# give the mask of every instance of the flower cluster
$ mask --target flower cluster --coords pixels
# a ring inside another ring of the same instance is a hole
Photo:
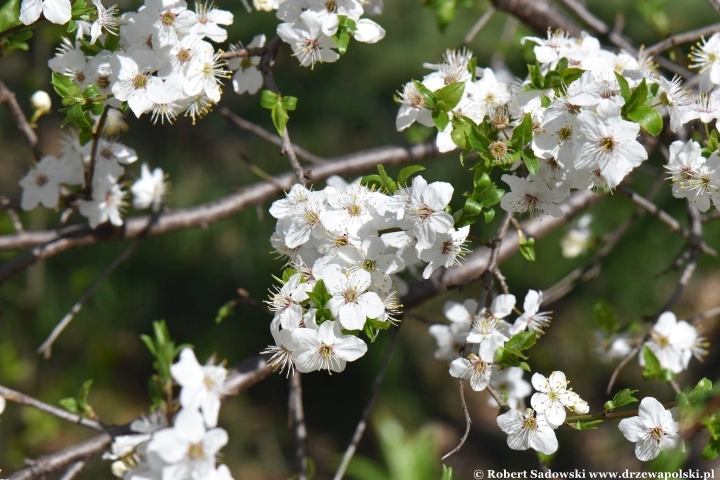
[[[167,417],[158,411],[129,425],[134,434],[115,437],[111,450],[102,457],[113,461],[112,470],[115,475],[126,480],[141,480],[169,478],[176,480],[233,480],[229,470],[225,465],[216,466],[216,458],[220,449],[227,444],[228,436],[225,430],[217,427],[221,396],[225,394],[226,369],[213,364],[212,358],[205,367],[199,364],[192,350],[186,348],[181,352],[179,361],[171,366],[171,374],[181,387],[179,398],[180,410],[173,418],[172,425],[168,425]]]
[[[697,329],[684,320],[678,321],[675,315],[671,312],[664,312],[660,316],[650,332],[648,341],[644,344],[654,353],[662,368],[678,373],[686,369],[692,356],[702,361],[707,352],[706,348],[708,344],[705,338],[700,337]],[[640,353],[639,360],[641,366],[645,366],[644,354]]]
[[[360,17],[365,13],[364,2],[356,0],[281,0],[274,4],[262,9],[268,10],[277,9],[277,17],[284,22],[278,26],[277,33],[280,38],[291,46],[294,55],[302,66],[314,67],[315,63],[334,63],[346,50],[351,36],[357,41],[365,43],[376,43],[385,37],[385,30],[374,21]]]
[[[631,172],[649,157],[638,138],[641,128],[655,136],[663,129],[663,115],[668,114],[673,132],[697,118],[705,124],[720,118],[720,101],[715,93],[693,96],[682,88],[679,78],[668,80],[657,75],[652,62],[641,53],[637,58],[623,51],[615,53],[602,49],[598,40],[586,34],[574,39],[561,32],[548,32],[548,38],[528,37],[523,40],[533,42],[537,61],[525,79],[502,80],[502,72],[478,68],[470,51],[447,51],[443,63],[424,65],[433,70],[420,81],[407,83],[398,95],[399,109],[396,124],[397,130],[404,130],[415,122],[438,129],[437,144],[440,151],[450,151],[459,147],[463,149],[462,159],[473,149],[480,153],[482,168],[514,170],[524,161],[530,174],[523,178],[507,174],[501,177],[511,188],[500,204],[505,211],[528,212],[532,215],[544,213],[557,217],[564,215],[556,204],[567,197],[571,189],[613,189]],[[669,167],[676,197],[686,197],[705,211],[712,201],[720,204],[720,157],[713,153],[718,147],[717,135],[713,133],[703,157],[698,143],[675,143]],[[720,38],[717,34],[694,54],[698,66],[712,79],[718,70]],[[514,134],[527,117],[533,122],[528,137]]]
[[[675,198],[685,198],[704,212],[710,208],[711,202],[716,208],[720,208],[720,157],[715,149],[707,157],[703,155],[703,150],[697,142],[690,140],[685,143],[681,141],[675,141],[670,145],[668,162],[665,167],[668,172],[668,177],[672,182],[672,193]]]
[[[76,41],[64,40],[49,65],[54,72],[69,77],[82,90],[94,84],[109,106],[120,109],[124,101],[137,117],[150,112],[154,121],[172,122],[181,111],[195,119],[207,113],[210,107],[221,99],[221,79],[230,76],[210,41],[218,43],[227,40],[227,31],[220,25],[231,25],[234,17],[230,12],[217,9],[212,3],[196,3],[195,10],[188,9],[185,0],[149,0],[135,12],[127,12],[117,18],[107,14],[98,1],[98,22],[120,24],[118,37],[116,28],[102,34],[98,29],[78,27]],[[85,48],[84,34],[91,34],[94,49]]]
[[[276,315],[270,327],[277,345],[270,349],[276,355],[272,363],[277,367],[296,367],[302,372],[317,370],[342,371],[346,362],[356,360],[368,349],[362,340],[345,332],[364,331],[373,340],[378,330],[388,328],[400,308],[398,289],[404,288],[404,282],[394,275],[421,262],[427,262],[422,275],[427,279],[435,269],[455,265],[466,251],[463,246],[470,227],[454,230],[452,217],[445,210],[452,197],[453,187],[443,182],[428,183],[417,175],[410,186],[400,187],[392,196],[356,183],[348,184],[337,178],[329,179],[330,186],[315,192],[297,184],[287,193],[287,198],[273,203],[270,212],[279,221],[271,241],[278,254],[287,258],[294,267],[285,271],[282,285],[268,302]]]
[[[86,195],[81,193],[80,198],[75,204],[80,214],[87,218],[92,229],[108,221],[116,227],[123,224],[122,214],[126,204],[127,191],[123,190],[121,180],[125,174],[125,167],[138,159],[135,151],[115,140],[100,138],[94,148],[92,141],[82,146],[75,134],[70,134],[65,140],[62,155],[59,159],[53,156],[45,156],[18,182],[22,188],[21,206],[23,210],[32,210],[40,204],[48,208],[56,208],[60,203],[61,195],[70,207],[71,198],[79,194],[69,193],[65,186],[83,186],[86,182],[86,175],[92,174],[92,192]],[[168,188],[162,169],[156,167],[152,173],[147,165],[143,164],[140,178],[132,184],[133,205],[137,210],[152,207],[154,212],[158,212]],[[93,158],[93,147],[96,153]]]

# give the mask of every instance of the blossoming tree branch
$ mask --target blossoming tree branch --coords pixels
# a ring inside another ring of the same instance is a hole
[[[668,450],[682,450],[702,430],[709,432],[701,455],[710,461],[720,453],[719,391],[708,378],[679,385],[675,376],[704,360],[712,346],[700,330],[701,322],[718,315],[717,309],[680,320],[672,310],[700,260],[717,254],[702,228],[720,206],[720,144],[716,123],[720,116],[720,37],[715,26],[679,35],[643,50],[573,0],[558,2],[598,35],[589,34],[559,7],[547,2],[495,2],[469,34],[471,39],[497,9],[507,11],[539,33],[520,40],[533,48],[534,60],[522,75],[482,66],[469,48],[449,49],[442,58],[431,58],[396,93],[398,132],[421,125],[434,131],[432,140],[410,147],[385,147],[326,160],[299,147],[290,136],[291,118],[303,101],[277,88],[274,60],[279,50],[288,49],[303,68],[339,61],[353,42],[383,45],[382,0],[254,0],[255,10],[275,11],[279,22],[276,32],[248,32],[248,39],[228,39],[226,28],[235,16],[211,3],[176,0],[147,0],[136,9],[123,12],[98,0],[8,0],[0,16],[2,53],[25,49],[39,21],[66,26],[66,36],[46,65],[54,92],[37,91],[30,100],[34,113],[28,119],[10,90],[0,82],[0,99],[32,149],[26,174],[16,180],[23,191],[19,199],[4,199],[2,207],[13,219],[18,231],[0,237],[0,251],[22,251],[0,265],[2,282],[39,260],[103,241],[133,239],[127,248],[60,322],[38,352],[50,357],[54,343],[98,286],[148,236],[209,224],[272,198],[269,214],[277,226],[268,243],[285,264],[273,279],[266,278],[270,297],[263,303],[243,296],[220,309],[219,318],[241,300],[271,314],[267,349],[232,370],[213,357],[202,365],[189,345],[176,345],[165,322],[154,323],[154,335],[141,338],[155,360],[147,414],[124,426],[103,425],[87,401],[89,384],[58,408],[0,385],[0,412],[10,400],[100,432],[94,439],[39,458],[9,477],[28,480],[58,471],[72,479],[92,456],[102,456],[113,475],[129,480],[217,480],[234,478],[220,454],[230,438],[217,419],[225,397],[241,392],[274,372],[288,378],[297,444],[297,478],[310,478],[305,421],[300,376],[341,374],[349,362],[360,362],[381,334],[393,337],[354,435],[334,477],[341,480],[362,436],[402,322],[417,321],[419,304],[448,290],[479,281],[479,294],[460,302],[449,300],[427,331],[438,344],[434,356],[457,381],[467,425],[461,441],[443,460],[463,448],[472,421],[464,396],[488,391],[488,408],[497,412],[495,428],[507,435],[508,449],[563,455],[556,429],[593,430],[612,421],[643,463]],[[591,261],[548,290],[519,291],[502,273],[500,263],[517,253],[533,262],[536,242],[553,230],[573,221],[561,244],[565,257],[576,258],[597,243],[586,209],[614,191],[624,196],[686,242],[680,277],[672,296],[641,324],[621,325],[610,303],[596,304],[598,360],[618,362],[613,378],[601,379],[608,399],[602,406],[589,403],[585,392],[572,390],[560,364],[552,372],[533,369],[532,348],[550,328],[560,328],[570,319],[556,318],[545,306],[560,299],[609,255],[633,219],[606,237]],[[183,115],[199,125],[230,87],[238,95],[255,95],[277,131],[272,133],[225,110],[224,116],[281,148],[292,171],[274,178],[259,170],[261,181],[215,202],[169,211],[171,178],[122,141],[126,115],[149,116],[157,128],[168,128]],[[657,183],[688,208],[689,227],[631,188],[625,179],[648,164],[655,150],[666,155]],[[447,153],[444,167],[466,172],[472,180],[468,192],[426,173],[424,165],[406,165],[394,176],[385,168]],[[42,116],[53,111],[64,114],[61,156],[43,155],[34,128]],[[53,231],[25,231],[15,210],[49,209],[65,226]],[[690,53],[690,71],[661,54],[667,47],[702,39]],[[616,374],[632,361],[644,368],[635,388],[614,389]],[[648,380],[669,384],[662,399],[639,394]],[[485,226],[502,216],[496,232]]]

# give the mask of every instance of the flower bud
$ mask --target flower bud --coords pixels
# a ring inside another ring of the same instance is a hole
[[[30,100],[32,108],[35,110],[38,117],[45,114],[50,112],[52,107],[51,97],[48,94],[48,93],[42,90],[38,90],[31,96]]]
[[[581,400],[576,403],[575,404],[573,408],[574,412],[580,415],[588,414],[589,410],[589,404],[586,402]]]

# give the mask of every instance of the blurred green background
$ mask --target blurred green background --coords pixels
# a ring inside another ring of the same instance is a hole
[[[242,286],[256,299],[264,299],[283,263],[269,254],[274,222],[265,204],[208,227],[148,239],[100,288],[54,345],[52,359],[43,360],[33,352],[78,298],[126,245],[114,241],[63,253],[12,278],[0,288],[0,383],[53,404],[76,393],[86,378],[95,380],[88,400],[105,423],[125,423],[148,409],[147,380],[152,373],[151,358],[138,336],[151,333],[153,319],[165,318],[175,341],[195,344],[200,361],[215,353],[231,365],[262,350],[272,339],[268,327],[270,318],[249,307],[239,306],[235,314],[216,326],[215,313]],[[274,67],[279,89],[300,99],[288,125],[294,141],[317,154],[326,157],[408,140],[395,130],[393,94],[407,80],[424,76],[423,62],[438,62],[446,48],[455,48],[490,3],[480,0],[461,8],[444,33],[438,29],[434,12],[416,0],[387,1],[383,15],[375,19],[388,30],[386,38],[374,46],[354,42],[339,62],[302,69],[284,45]],[[380,395],[372,429],[367,432],[350,476],[357,479],[430,480],[440,477],[440,456],[455,446],[465,426],[455,380],[447,374],[447,365],[433,359],[434,343],[422,321],[407,319]],[[601,298],[611,303],[625,324],[655,311],[669,297],[679,274],[676,270],[658,277],[681,249],[684,241],[648,215],[638,220],[596,277],[553,306],[555,320],[547,335],[530,352],[533,371],[564,370],[576,390],[597,412],[605,401],[604,390],[614,365],[602,364],[593,352],[592,306]],[[138,151],[139,161],[164,168],[173,183],[169,206],[175,209],[215,199],[258,180],[241,159],[241,154],[271,174],[289,169],[278,150],[212,113],[193,126],[185,117],[172,126],[151,125],[149,117],[126,117],[131,129],[120,140]],[[277,374],[224,405],[219,422],[231,435],[223,457],[237,479],[286,479],[295,465],[293,436],[287,427],[287,381]],[[388,335],[382,335],[364,358],[349,365],[345,373],[329,376],[320,372],[303,376],[310,455],[318,469],[317,478],[330,478],[357,422],[384,351]],[[612,25],[622,14],[626,33],[639,44],[651,44],[665,36],[717,21],[718,15],[705,0],[592,1],[588,7]],[[23,460],[66,447],[93,434],[30,408],[9,405],[0,419],[0,465],[4,473],[22,467]],[[509,451],[484,394],[467,390],[467,398],[473,421],[468,443],[447,461],[464,480],[476,469],[537,468],[535,453]],[[631,444],[622,437],[615,423],[607,422],[596,433],[558,429],[560,447],[552,469],[640,469]],[[47,63],[64,29],[45,23],[37,28],[29,50],[0,58],[0,75],[29,115],[28,97],[37,89],[51,91]],[[562,258],[559,243],[565,228],[538,242],[535,264],[518,257],[501,266],[512,291],[521,302],[528,288],[546,289],[593,254],[572,260]],[[531,59],[531,46],[519,47],[519,39],[531,33],[498,12],[469,46],[478,55],[478,66],[505,61],[515,75],[524,75],[524,63]],[[0,106],[0,192],[12,199],[20,195],[17,183],[31,164],[31,153]],[[699,269],[674,309],[680,319],[720,304],[718,260],[702,255]],[[236,14],[228,38],[248,43],[259,32],[271,37],[279,21],[270,13],[246,13],[239,1],[221,0],[219,6]],[[615,228],[636,209],[624,196],[614,194],[592,207],[594,232],[599,236]],[[426,162],[428,179],[451,181],[456,189],[455,204],[471,185],[455,154]],[[718,323],[709,321],[704,334],[714,343],[704,365],[692,360],[691,369],[678,377],[681,385],[693,385],[703,376],[718,378]],[[259,96],[237,96],[228,85],[221,105],[271,130],[270,114],[259,107]],[[621,373],[617,388],[640,385],[640,396],[652,395],[669,402],[673,396],[666,384],[640,382],[640,369],[634,361]],[[61,116],[42,117],[38,130],[45,153],[59,153]],[[636,190],[646,192],[663,162],[658,153],[627,181]],[[473,287],[440,297],[415,311],[443,323],[442,302],[476,296]],[[58,213],[39,209],[21,216],[27,230],[58,226]],[[656,198],[659,205],[686,222],[685,204],[672,198],[667,184]],[[79,478],[112,479],[108,462],[94,459]],[[472,233],[484,239],[493,236],[497,221],[473,226]],[[705,231],[708,243],[719,249],[718,225],[708,224]],[[13,232],[9,216],[0,213],[0,232]],[[121,10],[138,7],[136,3],[121,1]],[[688,50],[675,49],[681,64]]]

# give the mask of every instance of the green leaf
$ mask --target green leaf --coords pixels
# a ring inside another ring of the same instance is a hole
[[[519,351],[523,351],[533,346],[536,342],[536,331],[524,331],[526,332],[521,332],[511,337],[505,345],[505,348]]]
[[[68,90],[75,88],[80,89],[67,77],[59,74],[53,71],[51,78],[51,83],[54,89],[59,96],[64,97],[68,97]]]
[[[434,123],[440,132],[444,131],[450,121],[448,113],[438,110],[434,110],[431,116]]]
[[[531,175],[537,175],[539,168],[539,160],[532,151],[528,150],[520,150],[520,154],[525,164],[528,171]]]
[[[71,19],[68,23],[67,29],[67,33],[71,33],[77,30],[78,26],[76,21],[72,20]]]
[[[527,113],[523,118],[522,122],[513,130],[512,137],[512,143],[516,150],[520,150],[532,140],[533,136],[533,123],[531,114]]]
[[[286,268],[283,272],[282,279],[282,283],[284,284],[288,282],[292,276],[293,276],[299,272],[295,269],[291,268]]]
[[[626,388],[616,393],[612,400],[613,408],[606,410],[611,410],[617,408],[633,403],[638,402],[638,399],[632,396],[633,394],[638,392],[638,390],[633,390]]]
[[[277,94],[269,90],[262,90],[260,102],[262,108],[271,109],[278,103],[279,99]]]
[[[442,476],[440,480],[453,480],[453,471],[451,467],[447,467],[447,466],[443,464],[443,469]]]
[[[613,307],[608,302],[601,300],[594,304],[593,309],[593,317],[595,322],[601,331],[611,334],[614,333],[620,329],[620,325]]]
[[[468,141],[471,147],[477,151],[483,153],[487,153],[491,142],[477,127],[473,127],[468,135]]]
[[[415,174],[421,171],[425,170],[425,167],[417,165],[412,165],[402,169],[399,173],[397,177],[397,185],[406,185],[410,177]]]
[[[113,52],[117,50],[119,43],[119,35],[109,34],[108,34],[105,41],[104,48],[105,49],[110,51]]]
[[[483,210],[484,220],[485,218],[485,223],[490,223],[493,219],[495,215],[495,210],[491,208],[489,208]]]
[[[629,100],[630,94],[630,90],[629,85],[627,81],[623,76],[616,72],[615,71],[615,76],[619,85],[621,95],[626,102]]]
[[[392,195],[398,188],[398,186],[386,172],[383,166],[379,164],[377,168],[383,187]]]
[[[284,106],[281,102],[277,102],[271,109],[271,116],[274,124],[278,133],[278,134],[282,136],[286,125],[289,119],[289,116]]]
[[[101,95],[98,88],[95,84],[91,84],[87,86],[83,92],[83,95],[85,98],[92,99]]]
[[[597,425],[603,422],[603,420],[598,420],[582,421],[578,420],[572,424],[572,427],[577,430],[593,430],[597,429]]]
[[[546,108],[550,106],[551,102],[550,98],[545,95],[544,94],[541,98],[541,106],[542,108]]]
[[[663,120],[661,115],[654,109],[644,106],[638,106],[627,113],[628,118],[639,124],[644,129],[653,136],[657,136],[663,130]]]
[[[64,398],[59,401],[59,403],[62,407],[71,412],[77,414],[81,411],[79,407],[78,402],[75,398],[69,397],[68,398]]]
[[[81,130],[80,131],[78,138],[79,142],[81,145],[85,145],[89,142],[92,141],[94,136],[91,129],[86,128]]]
[[[622,109],[623,112],[625,113],[629,112],[642,105],[645,101],[647,97],[648,93],[648,86],[644,78],[641,83],[633,90]]]
[[[375,340],[376,340],[379,332],[373,328],[371,324],[367,322],[363,325],[363,332],[368,338],[373,344]]]
[[[531,80],[531,84],[532,88],[537,89],[544,89],[544,81],[545,81],[539,62],[536,61],[535,65],[528,64],[527,65]]]
[[[298,99],[296,97],[290,96],[283,96],[281,101],[283,106],[284,106],[287,111],[294,111],[296,108]]]
[[[215,319],[215,323],[218,324],[222,322],[225,319],[233,315],[234,313],[235,307],[237,304],[237,300],[232,300],[227,302],[218,309],[217,314]]]
[[[659,361],[655,355],[647,346],[643,346],[642,352],[645,363],[645,368],[642,374],[643,380],[648,380],[655,379],[659,377],[661,373],[661,367]]]
[[[373,188],[378,189],[382,187],[382,180],[380,176],[376,174],[372,174],[362,177],[361,184],[369,188]]]
[[[531,237],[525,237],[522,231],[518,231],[518,240],[520,248],[520,252],[525,259],[529,261],[535,261],[536,257],[534,249],[535,240]]]
[[[436,108],[437,108],[444,112],[449,112],[454,108],[455,108],[461,99],[465,88],[465,82],[457,82],[446,86],[434,92],[436,99]]]
[[[78,103],[70,108],[67,112],[67,116],[62,120],[61,126],[63,126],[69,122],[71,122],[82,129],[88,129],[92,128],[92,123],[89,117],[85,111],[83,111],[82,106]]]
[[[335,35],[333,35],[332,39],[334,42],[340,55],[344,55],[346,53],[349,43],[350,39],[350,35],[347,31],[343,31],[339,29],[338,30]]]
[[[435,94],[426,87],[422,83],[417,81],[413,81],[414,85],[418,90],[425,98],[425,106],[430,109],[434,109],[436,102],[436,98]]]
[[[0,31],[4,31],[21,23],[19,20],[20,10],[20,0],[8,0],[0,9]]]

